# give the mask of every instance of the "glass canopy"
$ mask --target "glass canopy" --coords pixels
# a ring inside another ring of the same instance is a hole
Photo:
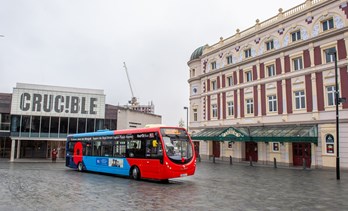
[[[280,126],[277,125],[273,126],[266,126],[244,127],[240,127],[236,128],[232,127],[224,128],[207,128],[197,133],[191,135],[192,140],[228,141],[244,141],[267,142],[310,142],[316,144],[318,143],[318,138],[317,125],[284,125]]]

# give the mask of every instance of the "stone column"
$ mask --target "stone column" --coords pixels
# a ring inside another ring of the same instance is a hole
[[[314,48],[313,43],[310,43],[308,47],[310,58],[311,67],[314,67],[315,66],[314,61]]]
[[[258,109],[259,113],[258,111],[258,116],[261,117],[262,116],[261,103],[262,105],[261,101],[262,103],[261,94],[261,84],[259,84],[258,86],[257,84],[258,98]]]
[[[17,143],[17,152],[16,159],[19,159],[20,157],[20,150],[21,140],[18,140]]]
[[[287,100],[286,93],[287,95],[286,90],[286,80],[282,80],[282,98],[284,99],[279,99],[277,100],[282,100],[283,102],[283,114],[287,114]]]
[[[239,108],[237,112],[237,118],[241,118],[241,110],[240,106],[241,102],[240,89],[238,89],[237,92],[238,104],[239,102],[238,108]]]
[[[283,51],[281,54],[280,52],[280,56],[281,70],[281,74],[285,74],[285,58],[284,60],[285,57]]]
[[[13,139],[11,145],[11,151],[10,158],[10,162],[13,162],[14,161],[15,153],[15,144],[16,140]]]
[[[318,112],[318,108],[317,95],[316,74],[314,73],[311,74],[312,86],[312,98],[313,112]]]
[[[348,57],[348,32],[344,33],[344,38],[346,50],[347,59]]]

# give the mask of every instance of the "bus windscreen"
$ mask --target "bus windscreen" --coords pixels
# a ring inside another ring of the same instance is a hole
[[[161,133],[162,135],[166,153],[170,160],[175,163],[186,163],[190,161],[193,157],[193,153],[192,146],[185,130],[181,129],[174,129],[170,128],[172,129],[161,129]]]

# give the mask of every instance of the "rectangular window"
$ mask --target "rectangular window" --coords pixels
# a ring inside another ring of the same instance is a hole
[[[326,87],[327,93],[327,98],[328,106],[332,106],[335,105],[335,86],[328,86]]]
[[[301,34],[299,29],[298,31],[291,33],[292,41],[293,42],[300,40],[301,40]]]
[[[245,58],[247,58],[251,57],[251,48],[250,48],[246,50],[244,50],[245,56]]]
[[[233,101],[231,101],[227,103],[228,111],[228,116],[233,116],[234,114],[234,106]]]
[[[275,95],[271,95],[273,96],[268,96],[269,112],[273,112],[277,111],[277,100]]]
[[[266,67],[267,68],[268,76],[271,77],[275,75],[275,69],[274,64],[270,65]]]
[[[294,58],[293,61],[293,68],[295,71],[303,69],[302,57],[296,57],[298,58]]]
[[[335,145],[334,147],[335,142],[334,144],[334,139],[333,135],[329,134],[327,134],[325,139],[326,141],[326,153],[329,154],[334,154],[335,150],[334,151]]]
[[[217,65],[216,67],[216,62],[215,61],[211,63],[211,68],[212,70],[216,69]]]
[[[195,69],[192,69],[191,74],[192,72],[192,76],[190,77],[195,77]]]
[[[247,109],[245,110],[247,110],[247,114],[253,114],[253,99],[247,99],[246,102]]]
[[[305,95],[303,90],[301,91],[296,91],[294,92],[295,98],[295,105],[296,103],[295,108],[298,109],[304,109],[305,107]]]
[[[227,84],[229,87],[233,85],[233,80],[232,76],[228,76],[227,79]]]
[[[272,148],[273,152],[279,152],[279,150],[280,142],[274,142],[272,143],[273,147]]]
[[[213,104],[212,107],[212,117],[215,117],[216,119],[217,115],[217,104]]]
[[[216,90],[217,88],[217,81],[215,80],[211,82],[212,90]]]
[[[197,109],[193,109],[193,117],[194,121],[198,121],[198,114]]]
[[[232,56],[231,55],[227,57],[226,56],[227,62],[227,64],[232,64]]]
[[[327,53],[330,52],[336,52],[336,48],[334,47],[329,48],[324,50],[325,59],[326,63],[334,62],[335,58],[333,57],[336,57],[332,54]]]
[[[326,20],[322,22],[322,25],[323,31],[326,31],[331,29],[335,27],[334,26],[333,18]]]
[[[246,73],[245,71],[245,77],[247,82],[252,81],[252,72],[251,71],[247,71]]]
[[[266,47],[267,51],[274,49],[274,44],[273,40],[266,42]]]

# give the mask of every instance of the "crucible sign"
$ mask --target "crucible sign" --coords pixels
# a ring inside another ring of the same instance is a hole
[[[88,118],[104,118],[105,110],[105,94],[94,94],[79,92],[64,92],[57,90],[52,91],[46,90],[24,89],[19,88],[15,88],[12,98],[11,114],[28,115],[55,116],[83,117]],[[78,89],[81,91],[84,89]]]

